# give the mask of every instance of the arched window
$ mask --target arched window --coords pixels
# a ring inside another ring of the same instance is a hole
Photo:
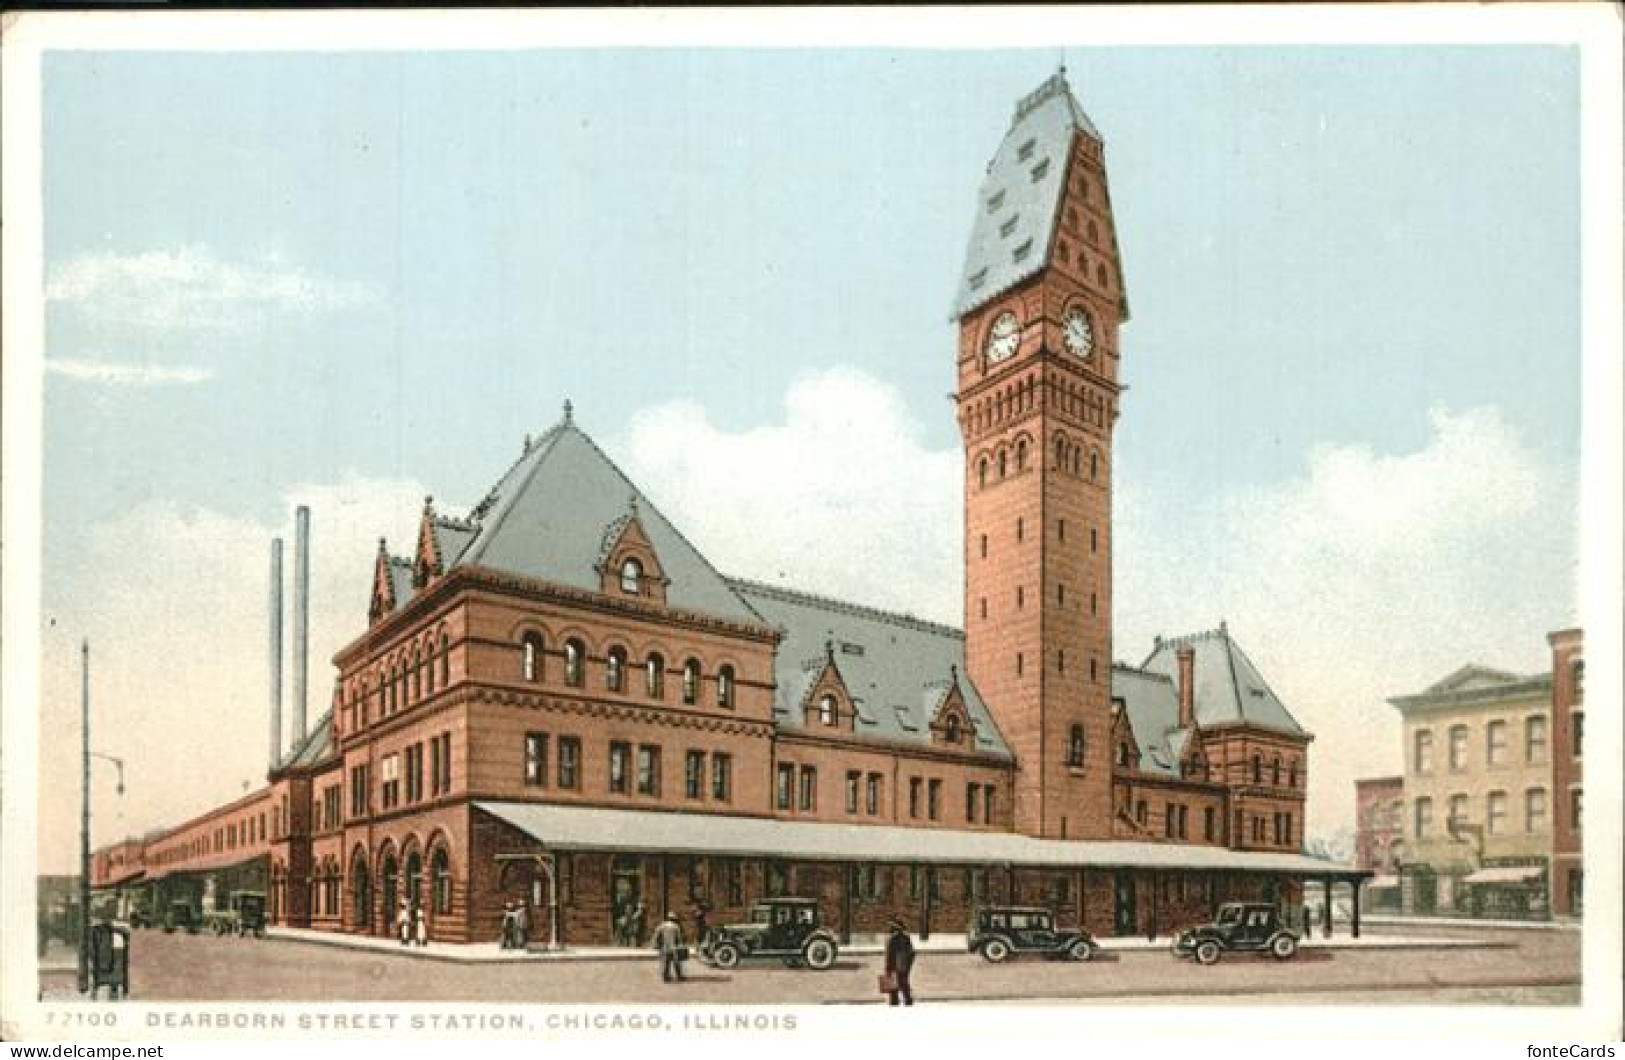
[[[449,914],[451,910],[451,899],[452,883],[448,855],[444,847],[436,848],[431,863],[433,882],[433,893],[432,910],[437,915]]]
[[[531,631],[522,637],[522,679],[528,682],[541,681],[542,667],[543,643],[540,635]]]
[[[1070,728],[1067,759],[1067,766],[1075,768],[1081,768],[1084,762],[1085,744],[1085,736],[1083,726],[1075,724]]]
[[[718,706],[731,709],[734,705],[734,671],[731,666],[725,665],[718,669],[717,678],[717,690]]]
[[[1055,453],[1055,464],[1058,469],[1064,469],[1066,464],[1066,443],[1064,438],[1057,436],[1054,443]]]
[[[978,484],[985,487],[987,483],[988,473],[988,459],[984,456],[979,460],[978,469]]]
[[[607,655],[606,664],[606,686],[609,691],[616,692],[624,692],[625,670],[627,659],[626,652],[621,647],[612,647]]]
[[[387,678],[382,666],[378,672],[377,688],[378,704],[378,711],[380,718],[387,713]]]
[[[1298,764],[1295,759],[1289,763],[1288,786],[1291,788],[1296,788],[1298,784]]]
[[[1027,443],[1025,439],[1019,439],[1016,444],[1016,468],[1018,472],[1025,470],[1027,461]]]
[[[684,664],[682,680],[682,694],[683,704],[692,705],[697,702],[700,679],[700,666],[697,660],[690,658]]]
[[[646,677],[646,690],[649,697],[657,699],[663,698],[665,665],[663,657],[657,653],[650,653],[645,667]]]
[[[434,657],[433,643],[432,638],[426,639],[423,646],[424,674],[425,689],[430,695],[434,693],[436,686],[436,669]]]
[[[1005,451],[1001,449],[997,455],[998,476],[1002,480],[1007,476],[1007,455]]]
[[[423,691],[421,659],[415,647],[414,649],[411,664],[411,690],[410,697],[412,701],[421,700]]]
[[[639,594],[642,590],[643,568],[641,563],[635,557],[629,557],[621,564],[620,581],[622,591],[629,594]]]
[[[414,850],[405,860],[405,888],[403,899],[405,907],[410,910],[415,910],[420,906],[422,899],[422,888],[423,862],[420,854]]]
[[[1099,456],[1098,452],[1091,452],[1090,467],[1089,473],[1091,481],[1096,481],[1098,477],[1099,467]]]
[[[959,716],[950,714],[945,723],[944,736],[945,741],[952,744],[957,744],[961,741],[962,733]]]
[[[835,726],[838,716],[835,697],[831,694],[826,694],[819,700],[819,718],[821,723],[827,726]]]
[[[1271,782],[1273,786],[1280,786],[1281,776],[1281,762],[1278,756],[1273,759],[1272,768],[1272,780]]]
[[[1097,265],[1096,275],[1098,284],[1103,287],[1107,286],[1108,282],[1107,271],[1104,264]]]
[[[1081,450],[1075,446],[1070,449],[1070,471],[1075,475],[1080,474],[1080,456]]]
[[[440,684],[443,688],[449,685],[449,637],[443,630],[440,637]]]
[[[564,681],[570,686],[579,687],[584,684],[585,648],[581,641],[572,638],[564,645],[565,667]]]
[[[1251,759],[1251,778],[1253,784],[1262,784],[1262,762],[1261,755],[1254,753]]]

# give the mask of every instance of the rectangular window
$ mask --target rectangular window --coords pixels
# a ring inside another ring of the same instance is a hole
[[[1213,806],[1204,807],[1203,818],[1204,839],[1211,842],[1216,840],[1216,814]]]
[[[932,821],[940,818],[940,801],[942,781],[934,778],[929,781],[927,798],[928,816]]]
[[[1574,711],[1571,716],[1572,736],[1572,756],[1577,759],[1582,757],[1584,721],[1584,712]]]
[[[449,793],[452,786],[452,757],[451,732],[445,732],[439,737],[442,747],[441,755],[442,765],[442,780],[441,793]]]
[[[690,799],[700,799],[703,795],[705,772],[705,752],[697,750],[689,750],[685,757],[685,796]]]
[[[736,907],[744,905],[744,894],[743,865],[737,860],[731,860],[725,863],[725,874],[729,904]],[[712,762],[716,761],[715,755]]]
[[[1525,802],[1526,831],[1530,833],[1541,833],[1547,831],[1547,796],[1545,790],[1537,788],[1526,790]]]
[[[1525,764],[1542,764],[1546,761],[1548,740],[1547,719],[1543,714],[1527,717],[1525,724]]]
[[[660,795],[660,750],[658,746],[650,745],[639,745],[637,756],[637,790],[639,794],[656,796]]]
[[[1457,794],[1449,797],[1448,803],[1447,828],[1453,832],[1460,825],[1469,823],[1468,810],[1468,796],[1464,794]]]
[[[803,811],[811,811],[816,809],[816,768],[804,764],[800,769],[799,809]]]
[[[579,738],[563,735],[558,742],[558,759],[557,784],[560,789],[572,790],[580,788],[580,770],[581,748]]]
[[[525,735],[525,761],[524,774],[525,784],[531,786],[545,786],[547,782],[547,767],[549,738],[547,734],[531,732]]]
[[[1583,802],[1582,789],[1577,787],[1570,790],[1570,805],[1571,827],[1576,831],[1580,831],[1582,827],[1582,816]]]
[[[909,896],[911,901],[917,902],[922,898],[924,875],[919,866],[909,866]]]
[[[400,787],[399,777],[400,763],[398,754],[390,754],[382,759],[382,779],[381,802],[382,808],[387,810],[392,808],[399,803]]]
[[[717,752],[712,754],[712,798],[717,801],[728,802],[731,797],[731,754]]]
[[[779,763],[777,772],[776,805],[779,810],[790,810],[792,806],[792,799],[795,768],[793,764],[787,763]]]
[[[1416,839],[1427,839],[1428,833],[1433,831],[1433,798],[1419,798],[1412,809],[1415,816],[1415,826],[1414,831]]]
[[[1490,793],[1487,800],[1486,825],[1488,835],[1500,835],[1505,834],[1507,810],[1507,796],[1505,792],[1498,791]]]
[[[877,773],[869,773],[866,781],[865,808],[868,815],[878,815],[880,811],[880,803],[882,776]]]
[[[442,790],[442,762],[441,758],[442,746],[441,739],[437,736],[429,740],[430,760],[430,787],[431,795],[439,795]]]
[[[922,786],[922,780],[918,777],[911,777],[909,783],[909,814],[912,819],[920,817]]]
[[[1416,731],[1413,738],[1414,742],[1413,755],[1413,773],[1420,775],[1426,775],[1431,773],[1433,769],[1433,735],[1431,730],[1424,729]]]
[[[969,783],[966,785],[965,818],[968,823],[976,823],[978,807],[979,784]]]
[[[1507,741],[1507,723],[1503,720],[1493,720],[1486,726],[1486,748],[1487,764],[1492,767],[1504,764],[1506,759]]]
[[[629,744],[622,742],[612,742],[609,746],[609,790],[614,793],[628,793],[630,789],[629,764],[631,749]]]
[[[859,809],[860,791],[862,775],[857,771],[848,771],[846,775],[845,800],[847,814],[857,814]]]
[[[996,824],[995,809],[995,785],[989,784],[984,786],[984,806],[983,811],[985,824]]]
[[[1449,767],[1451,772],[1461,772],[1466,770],[1468,759],[1468,745],[1469,731],[1466,725],[1458,725],[1451,728],[1449,734]]]

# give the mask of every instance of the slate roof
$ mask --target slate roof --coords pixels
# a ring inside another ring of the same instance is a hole
[[[277,771],[313,765],[329,758],[336,752],[332,731],[332,713],[330,709],[320,717],[304,739],[286,752],[278,763]]]
[[[955,320],[1047,267],[1074,133],[1080,130],[1099,140],[1099,133],[1074,97],[1063,73],[1057,73],[1018,103],[1012,123],[988,167],[980,192],[963,272],[952,315]]]
[[[413,561],[409,558],[394,556],[387,557],[389,575],[394,595],[395,607],[398,610],[408,604],[415,592],[413,581]]]
[[[977,689],[965,673],[963,632],[911,617],[736,578],[728,583],[784,635],[776,656],[775,722],[783,729],[803,727],[803,699],[831,656],[858,712],[855,734],[910,743],[931,743],[930,723],[956,676],[975,732],[975,749],[1008,757],[1010,753]]]
[[[1194,648],[1195,719],[1199,727],[1245,722],[1265,729],[1297,736],[1307,735],[1222,623],[1218,629],[1183,637],[1159,639],[1155,648],[1139,669],[1177,681],[1178,667],[1176,653],[1179,646],[1187,644]]]
[[[666,600],[671,607],[756,625],[762,620],[598,446],[576,426],[568,411],[562,421],[528,447],[465,520],[437,519],[435,529],[447,573],[456,567],[474,565],[594,592],[602,586],[599,564],[606,530],[625,517],[632,503],[668,580]],[[397,604],[406,601],[397,582]]]
[[[1140,670],[1118,663],[1113,666],[1111,691],[1113,698],[1123,702],[1135,740],[1141,751],[1141,772],[1178,777],[1179,756],[1190,734],[1179,726],[1177,689],[1173,678],[1163,674]]]

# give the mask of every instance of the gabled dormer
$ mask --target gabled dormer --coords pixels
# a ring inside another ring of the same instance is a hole
[[[959,684],[957,665],[950,669],[950,681],[938,693],[940,700],[931,716],[930,727],[932,743],[940,746],[964,749],[974,749],[975,733],[964,694]]]
[[[1139,772],[1142,751],[1135,737],[1127,709],[1122,700],[1114,698],[1110,731],[1113,771],[1120,775]]]
[[[601,592],[609,596],[632,597],[664,604],[670,582],[641,520],[637,496],[629,500],[627,512],[615,520],[605,529],[599,559],[595,567],[599,575]]]
[[[458,519],[436,512],[432,496],[425,498],[417,536],[417,544],[412,565],[412,581],[415,588],[423,588],[443,576],[478,532],[478,525],[472,521]]]
[[[414,595],[413,562],[404,558],[392,556],[388,553],[386,539],[380,538],[376,558],[369,610],[369,624],[375,624],[406,605]]]
[[[809,668],[819,667],[817,676],[808,687],[801,704],[803,726],[809,731],[830,733],[837,732],[850,734],[855,732],[857,712],[850,692],[835,661],[833,641],[826,641],[825,657],[821,665],[815,661],[809,663]]]

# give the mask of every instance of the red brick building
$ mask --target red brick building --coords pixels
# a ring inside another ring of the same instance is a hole
[[[1553,794],[1552,911],[1559,916],[1580,916],[1583,912],[1583,849],[1582,834],[1584,701],[1584,670],[1583,633],[1576,628],[1549,633],[1548,640],[1552,650],[1552,790]]]
[[[1375,874],[1366,887],[1374,910],[1399,908],[1399,869],[1405,855],[1403,776],[1392,776],[1356,780],[1356,796],[1355,866]]]
[[[1020,102],[975,205],[972,239],[958,299],[958,415],[966,449],[966,594],[964,630],[720,574],[574,422],[571,412],[523,451],[467,514],[453,517],[426,499],[416,537],[398,555],[380,540],[366,629],[338,653],[331,712],[272,772],[266,791],[182,828],[160,842],[193,850],[192,869],[231,855],[264,863],[276,922],[384,934],[404,906],[422,907],[436,940],[494,940],[506,900],[530,902],[543,938],[555,904],[564,943],[608,944],[641,906],[644,923],[707,903],[713,922],[737,917],[765,894],[813,896],[842,934],[880,931],[889,917],[958,930],[976,902],[1042,902],[1098,933],[1166,933],[1229,897],[1299,902],[1302,880],[1361,875],[1300,856],[1310,741],[1226,628],[1157,642],[1139,667],[1112,663],[1112,437],[1118,413],[1119,326],[1127,312],[1100,137],[1059,74]],[[241,818],[237,844],[211,848],[212,832]]]

